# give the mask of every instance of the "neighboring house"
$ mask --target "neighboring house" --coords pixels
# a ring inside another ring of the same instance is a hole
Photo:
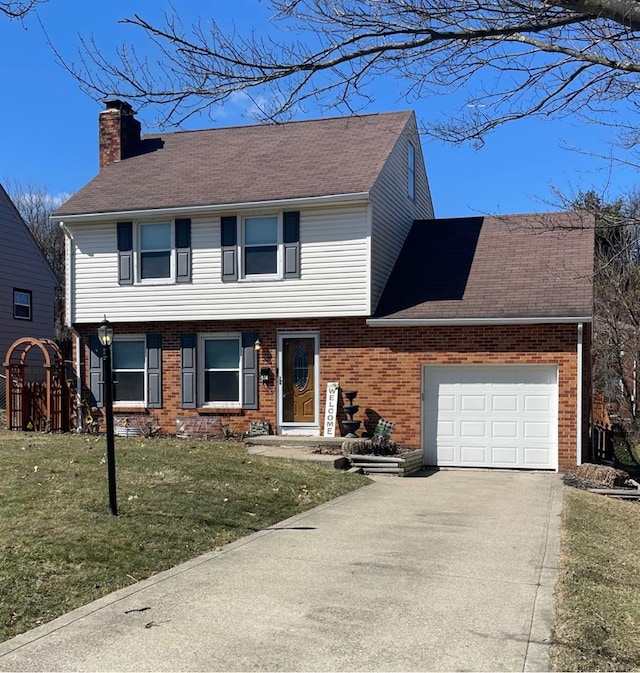
[[[76,332],[76,359],[84,383],[101,403],[100,349],[94,334],[104,315],[113,323],[116,412],[156,416],[163,431],[174,433],[178,419],[220,419],[235,432],[247,432],[251,421],[268,421],[274,433],[322,435],[328,381],[358,392],[359,418],[370,433],[379,417],[395,423],[394,440],[425,448],[428,464],[568,470],[586,457],[592,308],[593,228],[577,214],[434,220],[416,120],[411,112],[140,136],[140,126],[128,104],[112,99],[100,116],[100,174],[54,213],[67,232],[67,322]]]
[[[19,338],[27,336],[53,339],[55,322],[54,311],[54,299],[59,282],[54,271],[22,218],[4,188],[0,184],[0,235],[3,241],[0,251],[0,356],[3,362],[9,348],[13,342]]]

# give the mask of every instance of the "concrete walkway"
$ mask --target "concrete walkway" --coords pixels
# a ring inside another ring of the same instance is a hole
[[[561,480],[553,474],[485,471],[443,471],[427,476],[402,479],[379,477],[374,484],[108,596],[0,645],[0,671],[429,671],[508,671],[549,670],[548,647],[551,634],[561,505]]]

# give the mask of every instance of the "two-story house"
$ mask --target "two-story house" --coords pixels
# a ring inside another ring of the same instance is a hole
[[[2,363],[9,348],[18,338],[31,337],[53,339],[55,334],[55,294],[60,283],[53,269],[4,188],[0,184],[0,233],[3,243],[0,249],[0,355]],[[4,385],[0,385],[1,395],[4,396]]]
[[[395,422],[395,440],[425,448],[429,464],[567,469],[580,460],[585,440],[589,330],[591,311],[592,229],[580,227],[539,227],[535,217],[434,220],[422,151],[414,113],[406,112],[140,136],[140,125],[128,103],[111,99],[100,116],[100,173],[54,213],[67,235],[67,324],[75,330],[77,369],[83,382],[101,402],[100,350],[95,334],[104,315],[114,324],[115,410],[129,414],[154,414],[165,432],[174,432],[178,418],[220,418],[233,430],[244,433],[252,420],[267,421],[275,434],[322,434],[327,382],[358,391],[359,418],[369,432],[379,417]],[[546,218],[560,225],[576,224],[579,215],[563,214]]]

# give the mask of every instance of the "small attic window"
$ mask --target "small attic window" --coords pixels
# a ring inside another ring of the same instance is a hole
[[[409,142],[408,147],[408,176],[407,193],[409,198],[413,200],[415,197],[415,148],[413,144]]]

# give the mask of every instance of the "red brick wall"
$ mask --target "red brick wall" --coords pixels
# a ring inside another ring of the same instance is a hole
[[[197,415],[200,411],[180,409],[180,332],[253,331],[258,333],[262,344],[259,367],[270,366],[275,376],[277,363],[277,331],[318,331],[320,335],[320,425],[322,429],[324,414],[324,395],[328,381],[339,381],[343,390],[355,388],[358,392],[356,403],[361,407],[356,417],[371,426],[378,416],[395,421],[394,440],[419,447],[421,439],[421,388],[422,366],[426,364],[556,364],[559,372],[559,471],[566,471],[576,465],[577,326],[573,324],[554,324],[519,326],[437,327],[368,327],[362,317],[341,319],[278,320],[257,323],[253,321],[113,325],[117,334],[163,333],[163,408],[151,410],[159,419],[163,432],[174,433],[176,416]],[[260,409],[256,411],[211,411],[236,432],[247,432],[250,420],[267,420],[276,428],[276,385],[260,385],[259,398]],[[95,333],[96,325],[79,329],[82,337]],[[590,396],[586,388],[582,393],[587,406]],[[85,348],[84,357],[85,372],[87,367],[87,352]],[[586,330],[585,343],[591,333]]]

